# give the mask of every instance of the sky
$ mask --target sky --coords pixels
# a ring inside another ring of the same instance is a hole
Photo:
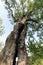
[[[0,43],[2,40],[3,44],[5,42],[7,37],[13,29],[13,25],[11,23],[10,19],[8,17],[8,13],[6,9],[5,10],[4,2],[3,2],[0,0],[0,16],[3,20],[2,26],[3,24],[4,28],[4,32],[2,36],[0,36]]]

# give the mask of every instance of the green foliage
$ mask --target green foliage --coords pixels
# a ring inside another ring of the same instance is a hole
[[[34,4],[30,1],[28,4],[28,10],[31,11],[32,10],[33,12]]]
[[[0,23],[2,23],[2,18],[0,16]]]
[[[42,15],[43,11],[43,0],[34,0],[34,13],[36,16],[38,20],[39,20],[43,19],[43,13]]]
[[[5,0],[5,4],[7,5],[6,8],[8,11],[9,15],[12,15],[12,13],[15,19],[16,19],[22,16],[24,15],[22,14],[28,14],[30,10],[31,11],[32,10],[33,11],[32,16],[34,15],[35,17],[38,21],[42,19],[43,19],[43,0],[32,0],[34,1],[30,0]]]
[[[43,65],[42,60],[43,62],[43,46],[40,44],[36,44],[38,43],[34,44],[29,44],[28,48],[30,49],[31,55],[29,58],[30,64],[31,65]]]
[[[31,10],[33,10],[34,5],[33,7],[34,3],[32,1],[26,0],[6,0],[5,3],[7,6],[4,7],[8,10],[9,15],[12,15],[13,13],[14,19],[14,20],[19,18],[23,16],[24,14],[28,14]]]

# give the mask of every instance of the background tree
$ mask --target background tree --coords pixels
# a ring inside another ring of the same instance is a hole
[[[0,18],[0,34],[1,36],[3,32],[3,28],[2,21],[3,21],[1,17]]]
[[[1,51],[4,46],[3,42],[0,42],[0,53]]]

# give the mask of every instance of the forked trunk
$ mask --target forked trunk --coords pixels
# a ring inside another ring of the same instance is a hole
[[[17,32],[18,24],[14,26],[14,29],[7,38],[5,43],[5,47],[3,49],[0,53],[0,65],[13,65],[13,59],[15,52],[16,45],[15,40],[15,36],[16,38]],[[19,41],[18,50],[18,65],[29,65],[29,63],[27,62],[29,62],[27,58],[28,57],[26,51],[25,40],[26,32],[26,28],[24,27],[23,31],[21,33]],[[23,20],[22,19],[22,21],[23,21]]]

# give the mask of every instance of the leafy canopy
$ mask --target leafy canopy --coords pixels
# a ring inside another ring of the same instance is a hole
[[[0,35],[2,35],[3,31],[2,21],[3,21],[1,17],[0,18]]]
[[[16,18],[20,17],[24,14],[30,11],[28,10],[31,10],[32,6],[33,8],[33,4],[30,0],[30,2],[27,0],[6,0],[5,4],[6,3],[7,3],[7,7],[6,7],[12,14],[13,12],[13,14]],[[29,6],[29,9],[28,8]]]
[[[35,18],[39,20],[43,19],[43,1],[41,0],[36,0],[38,1],[34,0],[5,0],[6,8],[8,11],[9,15],[13,16],[11,15],[13,15],[14,19],[15,20],[21,17],[25,14],[27,15],[30,11],[32,11],[32,15],[30,15],[34,17],[32,18]]]

